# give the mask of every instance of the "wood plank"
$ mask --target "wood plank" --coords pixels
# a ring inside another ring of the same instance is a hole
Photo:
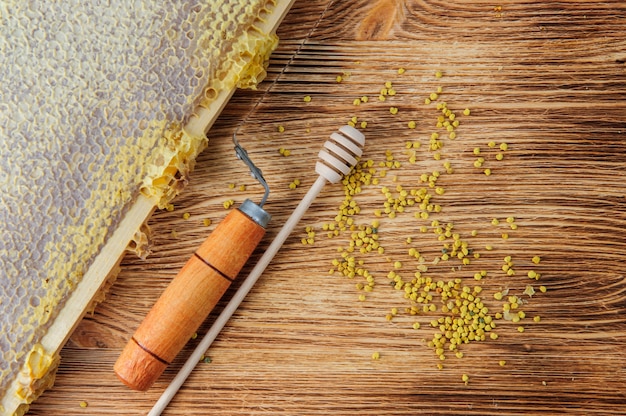
[[[433,198],[443,209],[426,220],[414,219],[414,206],[394,218],[380,217],[379,235],[386,254],[361,256],[377,284],[362,302],[354,284],[363,280],[328,274],[338,249],[350,240],[349,232],[329,240],[321,225],[332,222],[344,195],[341,185],[326,188],[208,353],[213,362],[199,365],[164,415],[213,414],[403,415],[408,414],[618,414],[626,412],[626,374],[620,363],[624,361],[626,280],[624,273],[626,210],[625,154],[626,36],[623,32],[626,7],[619,1],[509,2],[458,1],[453,6],[439,1],[339,1],[296,2],[280,30],[281,45],[273,57],[268,80],[255,92],[237,92],[210,133],[210,148],[199,157],[189,188],[175,202],[174,212],[156,212],[151,219],[154,254],[146,260],[125,257],[120,275],[107,300],[79,325],[64,349],[56,385],[32,406],[32,415],[103,414],[146,414],[198,341],[192,341],[153,389],[143,394],[130,391],[117,382],[111,368],[125,342],[182,264],[226,213],[221,204],[226,200],[259,199],[263,192],[232,153],[231,134],[260,98],[264,98],[237,135],[273,189],[265,208],[274,216],[256,259],[312,183],[316,155],[328,134],[354,116],[367,122],[365,158],[384,162],[387,149],[403,164],[354,197],[361,208],[357,223],[371,223],[384,201],[380,186],[417,188],[420,174],[438,169],[448,159],[455,170],[436,181],[446,192]],[[403,261],[399,272],[410,278],[419,264],[406,253],[412,245],[428,260],[433,280],[460,278],[469,285],[481,285],[490,311],[502,308],[492,295],[506,287],[519,296],[527,284],[545,285],[547,292],[524,297],[524,334],[517,331],[518,324],[498,320],[498,339],[462,345],[463,359],[448,353],[442,371],[433,349],[426,345],[436,330],[429,323],[442,312],[405,314],[411,304],[387,282],[395,260]],[[459,262],[432,263],[443,247],[430,226],[432,219],[451,223],[481,256],[458,270]],[[444,141],[439,162],[427,148],[439,112],[423,99],[442,85],[442,98],[459,116],[458,138]],[[381,103],[377,97],[385,82],[391,80],[398,94]],[[405,141],[421,142],[414,165],[405,154]],[[500,269],[505,255],[513,258],[517,275],[509,277]],[[502,161],[496,161],[490,141],[509,144]],[[302,245],[306,225],[317,229],[314,245]],[[474,168],[476,146],[485,160],[483,168]],[[525,276],[530,268],[542,273],[539,282]],[[472,274],[487,269],[488,275],[478,283]],[[394,306],[401,312],[389,322],[385,317]],[[515,216],[516,230],[507,229],[507,216]],[[311,39],[299,46],[323,13]],[[370,100],[356,107],[352,102],[365,94]],[[298,177],[303,183],[293,191],[287,185]],[[291,157],[280,156],[279,146],[291,150]],[[543,258],[537,266],[529,260],[536,254]],[[372,12],[382,4],[389,14]],[[466,386],[460,378],[464,373],[471,378]],[[380,18],[394,18],[389,28]],[[201,328],[207,331],[216,313]],[[370,359],[374,351],[380,352],[380,360]],[[335,76],[350,73],[338,84]],[[297,49],[299,54],[283,69]]]

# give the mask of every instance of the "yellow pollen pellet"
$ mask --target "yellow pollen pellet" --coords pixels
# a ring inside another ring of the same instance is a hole
[[[539,289],[542,293],[546,293],[547,292],[547,288],[544,286],[540,286]]]
[[[413,325],[413,329],[417,330],[418,329],[420,328],[420,323],[416,322]]]
[[[463,374],[461,378],[464,383],[467,384],[469,381],[469,376],[467,374]]]
[[[361,104],[361,100],[359,98],[355,98],[353,101],[353,105],[355,106],[359,106]]]
[[[508,147],[507,143],[503,143],[505,142],[501,143],[499,147],[501,149],[499,150],[505,151],[509,148]]]
[[[429,98],[433,101],[437,99],[438,98],[438,94],[434,92],[430,94]]]
[[[435,77],[438,78],[442,78],[443,74],[441,70],[440,72],[439,70],[435,72]]]
[[[361,102],[366,103],[370,100],[369,99],[367,96],[362,96],[360,99]]]
[[[525,329],[524,328],[523,326],[520,326],[517,328],[518,332],[523,333]]]
[[[187,212],[183,214],[182,217],[182,218],[186,220],[190,218],[191,214],[190,216],[190,213]]]
[[[374,360],[378,360],[380,357],[380,353],[378,352],[374,352],[372,355],[372,359]]]
[[[311,96],[308,95],[304,97],[303,100],[305,102],[311,102]]]
[[[471,112],[469,108],[467,108],[463,110],[463,114],[466,116],[469,116]]]
[[[489,142],[488,143],[488,147],[493,148],[497,145],[496,144],[495,141],[491,141]]]
[[[364,129],[366,128],[368,123],[366,122],[368,121],[362,121],[360,124],[361,128]]]
[[[486,168],[486,170],[485,168],[483,172],[486,176],[490,176],[491,174],[492,173],[490,168]]]
[[[398,112],[398,108],[396,107],[390,107],[390,109],[389,110],[392,115],[396,115]]]
[[[343,81],[343,77],[341,75],[337,75],[335,80],[336,80],[337,83],[341,83]]]
[[[502,153],[497,153],[495,157],[496,159],[496,160],[500,161],[503,160],[504,156]]]
[[[85,401],[81,401],[79,404],[80,407],[82,408],[86,408],[88,407],[88,403]]]
[[[491,222],[491,224],[495,226],[499,224],[499,220],[497,218],[493,218]]]
[[[416,127],[416,122],[414,121],[409,121],[408,124],[408,128],[413,129],[417,128]]]
[[[213,222],[209,219],[203,219],[203,225],[206,226],[210,226],[212,223]]]
[[[506,361],[504,360],[500,360],[499,363],[500,367],[501,365],[502,367],[506,365]]]
[[[539,322],[541,321],[541,317],[538,315],[536,316],[534,316],[533,319],[534,322]]]
[[[542,259],[538,256],[534,256],[531,260],[534,264],[539,264],[541,260]]]
[[[405,69],[401,67],[401,68],[398,69],[398,74],[401,75],[405,73]]]
[[[496,340],[498,338],[498,334],[494,332],[490,332],[490,334],[489,335],[492,340]]]
[[[277,127],[277,131],[280,133],[283,133],[285,130],[284,126],[280,125]]]
[[[456,132],[452,131],[449,134],[449,139],[454,140],[456,137]]]

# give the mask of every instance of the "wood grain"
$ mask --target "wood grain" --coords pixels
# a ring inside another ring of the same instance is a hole
[[[377,284],[362,303],[354,279],[328,274],[338,249],[351,239],[348,232],[330,240],[320,228],[332,221],[343,198],[342,186],[327,186],[237,313],[207,353],[213,362],[199,365],[164,414],[173,415],[272,415],[543,414],[609,415],[626,413],[626,352],[626,281],[623,262],[626,249],[625,96],[626,90],[626,6],[621,2],[564,1],[560,2],[408,1],[389,2],[298,0],[278,31],[282,42],[271,63],[268,79],[258,90],[237,92],[209,134],[210,148],[200,156],[188,189],[176,202],[174,212],[156,212],[149,223],[154,237],[152,256],[145,260],[127,257],[107,300],[82,322],[64,349],[56,384],[31,407],[31,415],[146,414],[196,344],[192,340],[152,389],[145,393],[132,392],[118,382],[111,368],[125,343],[171,279],[224,215],[223,200],[261,199],[262,191],[232,152],[231,134],[259,99],[263,99],[237,134],[273,189],[265,209],[274,216],[249,270],[313,181],[316,155],[329,133],[355,116],[367,122],[365,158],[383,162],[388,149],[403,165],[355,197],[362,211],[354,220],[369,224],[384,201],[380,186],[415,188],[422,173],[442,170],[442,160],[449,160],[455,171],[437,180],[446,192],[436,197],[443,210],[425,222],[414,218],[414,208],[393,218],[380,218],[379,234],[386,254],[363,257]],[[492,294],[506,287],[519,294],[527,284],[545,285],[548,292],[535,294],[523,307],[529,317],[541,315],[540,323],[524,320],[525,333],[517,332],[517,324],[501,322],[497,329],[499,339],[463,345],[461,360],[449,353],[442,370],[437,370],[439,359],[426,344],[435,330],[428,325],[436,314],[405,315],[408,300],[386,283],[394,260],[403,261],[401,272],[411,275],[417,264],[407,256],[407,236],[429,262],[442,251],[434,233],[420,233],[419,228],[437,218],[467,237],[474,228],[479,232],[470,242],[482,256],[460,270],[451,263],[428,264],[434,279],[460,278],[483,287],[485,303],[496,309]],[[461,117],[456,140],[445,140],[440,162],[427,150],[438,112],[423,99],[442,85],[442,98]],[[398,94],[381,103],[377,97],[386,80],[392,82]],[[420,141],[415,165],[407,161],[405,141]],[[500,269],[507,254],[514,259],[519,273],[508,277]],[[503,160],[497,162],[489,141],[509,144]],[[303,245],[305,225],[317,229],[314,245]],[[492,176],[473,166],[479,147]],[[542,273],[537,283],[524,276],[531,267]],[[504,230],[507,216],[514,216],[518,230]],[[472,275],[483,268],[488,277],[476,283]],[[393,306],[401,311],[391,322],[385,318]],[[303,184],[293,191],[287,185],[298,177]],[[366,94],[370,100],[356,107],[352,102]],[[200,335],[210,327],[213,315],[201,326]],[[291,151],[289,158],[278,154],[280,146]],[[535,254],[543,259],[538,266],[529,261]],[[317,28],[302,46],[302,41],[317,22]],[[461,380],[462,373],[471,376],[467,386]],[[400,109],[394,117],[388,110],[392,105]],[[494,217],[503,221],[498,227],[490,224]],[[205,217],[214,221],[210,228],[203,225]],[[374,351],[380,352],[380,360],[370,359]]]

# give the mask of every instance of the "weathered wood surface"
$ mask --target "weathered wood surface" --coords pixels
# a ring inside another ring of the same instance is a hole
[[[172,277],[225,213],[224,200],[260,199],[262,192],[232,152],[231,134],[257,101],[263,97],[237,136],[264,173],[273,191],[265,208],[274,216],[260,250],[266,247],[314,179],[315,157],[327,135],[354,116],[367,122],[365,158],[380,162],[390,149],[402,165],[354,198],[362,209],[355,222],[369,224],[384,201],[380,186],[416,188],[421,174],[441,169],[446,159],[455,170],[437,180],[446,193],[432,198],[443,209],[426,220],[414,219],[414,207],[392,219],[380,218],[379,234],[386,254],[363,256],[378,285],[360,302],[354,279],[328,273],[339,246],[347,245],[349,232],[329,240],[320,227],[332,221],[343,198],[342,186],[327,186],[208,353],[213,362],[200,364],[164,414],[172,415],[301,414],[319,415],[498,414],[626,414],[626,314],[626,279],[625,275],[626,229],[626,101],[626,5],[620,1],[508,2],[458,1],[309,1],[297,1],[278,33],[283,41],[272,60],[268,79],[256,92],[238,91],[211,132],[209,149],[201,155],[186,192],[175,203],[175,211],[156,212],[150,221],[154,253],[145,261],[127,255],[117,282],[93,316],[84,319],[64,349],[55,386],[34,403],[29,415],[146,414],[198,341],[192,341],[152,389],[145,393],[131,392],[117,380],[111,368],[124,345]],[[520,296],[526,284],[545,285],[548,291],[526,299],[525,333],[517,333],[517,324],[498,320],[498,339],[462,345],[463,359],[449,353],[442,370],[436,369],[440,360],[426,344],[436,330],[428,324],[442,312],[408,316],[403,310],[411,304],[387,282],[395,260],[403,261],[401,272],[411,277],[418,264],[406,254],[410,246],[418,248],[428,262],[433,280],[461,278],[469,285],[482,285],[485,302],[494,313],[500,305],[491,295],[506,286]],[[432,220],[451,222],[481,257],[459,270],[457,260],[431,265],[442,246],[429,226]],[[427,148],[438,112],[423,99],[442,85],[441,99],[459,114],[458,138],[444,141],[439,162]],[[518,227],[505,242],[501,237],[507,225],[492,226],[491,219],[515,216]],[[487,142],[508,143],[504,160],[496,162]],[[392,82],[398,94],[381,103],[377,97],[386,80]],[[414,165],[404,153],[406,140],[421,142]],[[509,277],[500,270],[505,256],[512,256],[519,273]],[[303,246],[304,226],[316,227],[316,243]],[[480,146],[485,165],[475,169],[473,148]],[[542,274],[537,283],[524,276],[531,267]],[[394,306],[401,311],[390,323],[385,317]],[[353,99],[366,95],[371,101],[354,107]],[[473,273],[487,269],[487,277],[476,283]],[[303,184],[293,191],[287,185],[298,177]],[[293,152],[286,159],[277,152],[281,146]],[[289,62],[268,95],[262,95]],[[529,262],[534,254],[543,257],[539,266]],[[201,336],[209,327],[214,315],[202,327]],[[469,384],[462,383],[461,374],[469,374]],[[351,74],[338,84],[336,75]],[[310,39],[300,45],[317,23]],[[529,318],[541,315],[539,324]],[[378,350],[380,360],[370,358]],[[460,114],[467,106],[470,116]]]

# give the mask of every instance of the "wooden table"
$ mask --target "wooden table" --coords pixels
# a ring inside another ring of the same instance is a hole
[[[272,59],[268,79],[255,91],[238,91],[210,133],[209,149],[200,156],[188,187],[170,211],[156,212],[150,221],[153,252],[145,261],[128,254],[106,300],[80,324],[63,351],[55,385],[31,406],[30,415],[140,415],[148,412],[236,288],[236,283],[218,308],[153,388],[144,393],[130,391],[117,380],[111,367],[128,339],[169,281],[225,214],[224,201],[259,200],[262,190],[232,153],[231,133],[253,108],[238,137],[264,173],[272,190],[266,209],[274,216],[251,266],[315,179],[314,168],[317,153],[332,130],[356,117],[367,138],[364,160],[372,160],[378,184],[363,184],[353,199],[362,210],[352,218],[356,226],[380,221],[376,231],[385,252],[355,253],[376,282],[371,293],[356,288],[367,280],[328,272],[352,239],[349,230],[329,238],[323,224],[332,224],[345,195],[343,185],[327,186],[207,354],[211,362],[199,364],[164,415],[270,415],[549,414],[626,414],[626,283],[624,260],[626,249],[626,32],[626,5],[621,1],[530,2],[359,0],[342,1],[298,0],[278,32],[282,42]],[[391,270],[409,283],[420,266],[434,282],[460,280],[459,286],[481,286],[484,305],[494,317],[511,294],[520,297],[526,317],[518,323],[495,318],[497,338],[461,344],[462,359],[447,351],[443,362],[428,343],[439,330],[430,322],[453,314],[441,310],[440,294],[432,290],[435,312],[425,312],[388,283]],[[393,198],[399,198],[400,186],[409,193],[424,187],[432,195],[429,216],[422,219],[418,202],[391,218],[385,213],[385,186]],[[436,123],[444,100],[460,122],[453,140]],[[453,245],[454,233],[468,244],[468,265],[457,257],[440,261],[446,243]],[[429,150],[432,132],[439,132],[442,149]],[[440,171],[434,189],[419,178]],[[308,225],[316,231],[313,244],[302,244]],[[400,167],[383,167],[387,150]],[[387,81],[396,93],[378,100]],[[424,99],[441,87],[440,97],[428,106]],[[508,275],[502,268],[510,255],[515,275]],[[509,288],[504,300],[496,301],[493,294]],[[408,254],[410,247],[420,252],[422,262]],[[455,225],[450,237],[444,236],[447,223]],[[541,274],[539,281],[528,277],[529,270]],[[297,178],[302,184],[293,190],[288,185]],[[292,152],[287,158],[278,152],[281,147]],[[522,294],[529,284],[537,293]],[[487,271],[479,282],[473,276]],[[421,145],[407,150],[407,142]],[[418,314],[406,313],[414,305]]]

